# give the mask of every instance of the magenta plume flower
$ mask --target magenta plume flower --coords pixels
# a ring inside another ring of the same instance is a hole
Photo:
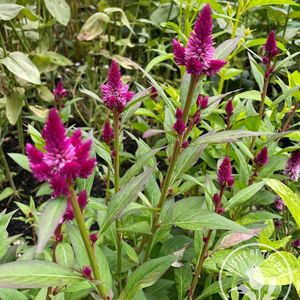
[[[207,96],[199,95],[197,98],[197,102],[200,109],[206,109],[208,106],[208,101],[209,97]]]
[[[234,109],[232,99],[230,99],[226,104],[225,109],[226,115],[227,113],[227,118],[230,118],[232,116]]]
[[[82,271],[82,275],[89,280],[92,280],[92,271],[91,267],[87,266],[83,266]]]
[[[173,126],[174,130],[180,135],[183,134],[186,128],[186,124],[184,122],[182,118],[183,118],[183,113],[181,109],[179,108],[177,108],[176,113],[176,121],[174,125]]]
[[[56,109],[51,109],[43,130],[42,135],[45,141],[45,145],[43,153],[31,144],[26,144],[26,152],[28,156],[31,170],[35,178],[41,182],[48,182],[53,190],[53,196],[57,197],[61,195],[69,195],[69,187],[76,178],[86,178],[91,175],[96,163],[96,158],[90,158],[90,152],[92,143],[91,140],[83,141],[80,130],[76,130],[71,137],[69,137]]]
[[[283,211],[285,205],[282,199],[280,198],[282,197],[277,196],[274,201],[274,204],[277,211]]]
[[[67,96],[67,92],[64,87],[63,84],[62,80],[59,80],[54,90],[53,89],[53,94],[56,100],[59,100]]]
[[[100,88],[103,95],[103,99],[104,103],[109,109],[118,111],[120,113],[123,111],[127,103],[133,98],[134,92],[129,91],[129,87],[127,84],[123,84],[121,78],[121,73],[119,65],[114,61],[112,61],[111,65],[108,72],[108,79],[106,84],[102,84]]]
[[[234,178],[232,176],[232,168],[230,158],[227,156],[225,156],[218,169],[217,174],[217,179],[220,185],[225,186],[232,186],[234,182]]]
[[[266,147],[265,147],[259,152],[258,153],[254,159],[254,161],[257,167],[260,167],[258,168],[265,166],[268,162],[269,158],[268,160],[268,151]]]
[[[107,120],[104,124],[102,132],[102,138],[105,142],[108,146],[109,145],[111,141],[114,137],[114,134],[113,129],[110,124],[109,120]]]
[[[267,38],[266,42],[263,48],[264,48],[265,52],[265,56],[266,58],[264,58],[265,62],[267,62],[266,57],[267,58],[270,60],[274,57],[279,53],[279,51],[276,44],[276,38],[275,31],[272,30],[269,34]]]
[[[298,149],[291,154],[287,162],[287,164],[284,171],[284,174],[290,177],[290,179],[294,181],[298,181],[300,170],[300,149]]]
[[[172,45],[173,47],[174,59],[177,65],[184,65],[186,68],[188,74],[199,75],[204,75],[211,76],[218,72],[226,63],[226,61],[214,59],[214,51],[212,35],[212,25],[213,27],[211,7],[208,3],[202,10],[196,21],[193,32],[192,32],[185,49],[177,40],[173,40]]]

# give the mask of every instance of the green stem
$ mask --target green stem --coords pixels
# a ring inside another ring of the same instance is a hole
[[[15,185],[14,182],[13,178],[11,174],[10,169],[8,164],[4,153],[2,147],[2,145],[0,145],[0,158],[4,167],[6,175],[8,179],[9,183],[11,187],[14,191],[15,194],[17,194],[17,190]]]
[[[15,34],[17,38],[20,42],[21,43],[24,50],[28,53],[30,53],[30,50],[29,49],[25,43],[25,42],[19,35],[12,21],[9,21],[10,26],[12,27],[13,31]]]
[[[23,128],[22,121],[22,112],[21,112],[18,119],[17,124],[18,135],[19,143],[21,150],[21,151],[24,155],[25,151],[24,140]]]
[[[281,130],[281,131],[285,131],[288,130],[290,123],[292,120],[296,112],[296,111],[300,105],[300,101],[298,102],[297,102],[289,113],[288,117],[286,121]]]
[[[284,27],[282,35],[283,39],[284,38],[286,31],[289,18],[291,7],[289,4],[287,13]]]
[[[183,141],[183,137],[181,134],[176,140],[173,150],[169,166],[164,180],[161,194],[159,202],[156,209],[153,213],[153,221],[151,229],[151,234],[149,237],[145,254],[144,258],[145,262],[149,258],[152,246],[152,243],[156,232],[159,226],[160,211],[163,206],[168,195],[169,188],[175,166],[177,158],[178,158]],[[191,76],[188,93],[183,112],[183,122],[186,123],[188,118],[190,109],[192,104],[193,95],[198,81],[198,76]]]
[[[1,47],[3,50],[4,57],[8,56],[7,55],[7,52],[4,41],[3,36],[1,30],[0,31],[0,43]]]
[[[83,215],[80,208],[73,186],[71,184],[70,189],[70,193],[71,193],[70,197],[71,203],[74,213],[79,229],[86,250],[88,255],[93,272],[94,278],[97,282],[96,287],[102,299],[109,299],[102,284],[101,283],[101,277],[100,273],[93,248],[89,238],[87,230],[85,226]]]
[[[119,190],[120,168],[119,148],[120,128],[120,123],[119,112],[116,110],[114,110],[113,115],[113,119],[114,141],[114,185],[115,192],[116,194]],[[121,279],[122,269],[122,233],[118,230],[121,226],[121,224],[120,219],[116,219],[116,223],[117,245],[117,268],[118,274]],[[120,278],[118,288],[120,293],[122,289],[122,283]]]
[[[197,263],[195,273],[192,282],[191,286],[188,292],[189,299],[192,300],[198,281],[200,275],[203,267],[204,262],[207,256],[207,252],[208,250],[209,244],[213,230],[209,230],[205,240],[204,246],[201,252],[200,253]],[[218,204],[217,204],[215,208],[215,212],[217,212],[220,207],[222,202],[222,198],[225,190],[225,186],[221,186],[221,189],[219,194],[220,200]]]
[[[264,104],[267,92],[269,81],[269,77],[271,76],[267,76],[267,78],[265,78],[263,88],[261,95],[261,101],[259,111],[259,115],[260,119],[262,119],[264,112]]]

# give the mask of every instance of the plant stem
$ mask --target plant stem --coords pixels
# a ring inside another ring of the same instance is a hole
[[[157,206],[157,210],[153,211],[153,221],[151,229],[151,234],[149,237],[145,254],[144,261],[148,260],[150,253],[154,236],[158,228],[160,216],[160,211],[163,206],[168,195],[169,187],[171,181],[177,158],[180,153],[180,151],[183,141],[183,134],[177,138],[173,150],[170,162],[163,184],[162,190],[159,202]],[[198,76],[191,76],[188,93],[183,112],[183,121],[186,125],[188,119],[189,113],[192,103],[194,93],[198,80]]]
[[[260,119],[262,119],[264,112],[264,104],[267,92],[269,81],[270,75],[266,76],[265,74],[265,78],[263,88],[261,95],[261,101],[259,111],[259,115]],[[267,73],[270,67],[270,64],[269,64],[266,69],[266,73]]]
[[[120,125],[119,112],[115,109],[113,113],[113,119],[114,141],[114,185],[115,192],[116,194],[119,190],[120,169],[119,150],[119,145],[120,129]],[[121,226],[120,220],[116,218],[116,222],[117,246],[117,268],[118,274],[120,277],[118,283],[119,292],[121,292],[122,288],[121,276],[122,270],[122,233],[118,230]]]
[[[188,292],[189,299],[192,300],[198,281],[199,277],[201,273],[204,262],[207,256],[207,252],[208,250],[209,244],[213,230],[210,229],[206,237],[204,245],[202,251],[201,251],[198,259],[194,276],[192,282],[191,286]],[[225,186],[222,185],[221,188],[219,195],[220,199],[218,203],[215,208],[215,212],[219,212],[218,211],[222,202],[222,198],[225,190]]]
[[[107,206],[109,202],[110,192],[110,168],[108,165],[107,171],[106,186],[105,199],[105,203]]]
[[[10,26],[12,27],[13,31],[15,34],[17,38],[20,42],[24,50],[25,50],[29,55],[30,51],[26,44],[25,45],[25,40],[22,39],[19,35],[12,21],[9,21]]]
[[[292,109],[289,113],[289,115],[281,130],[281,131],[285,131],[288,130],[290,123],[292,120],[296,112],[296,111],[300,105],[300,101],[298,101],[294,106]]]
[[[6,159],[5,155],[2,148],[2,145],[0,145],[0,160],[1,160],[5,170],[6,175],[8,179],[9,183],[11,187],[14,191],[15,195],[17,195],[17,190],[15,185],[14,182],[13,178],[10,171],[9,166]]]
[[[70,193],[71,193],[70,197],[71,203],[74,213],[79,229],[80,233],[86,249],[91,265],[93,272],[94,278],[97,282],[96,287],[100,295],[103,299],[109,299],[106,293],[104,288],[100,282],[101,282],[101,277],[100,273],[93,248],[89,238],[88,233],[85,226],[83,215],[77,200],[77,197],[74,190],[73,186],[71,184],[70,189]]]
[[[18,119],[17,123],[18,137],[19,141],[19,145],[21,149],[21,152],[24,154],[25,153],[24,138],[22,122],[22,112],[21,112]]]

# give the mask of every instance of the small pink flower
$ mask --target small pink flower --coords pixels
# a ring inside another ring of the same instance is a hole
[[[268,160],[268,151],[266,147],[264,147],[256,156],[254,159],[254,161],[257,167],[261,167],[265,166],[268,162],[269,158]]]
[[[193,120],[194,124],[198,125],[200,123],[201,117],[200,111],[197,110],[194,115],[193,118]]]
[[[292,243],[294,247],[299,248],[300,248],[300,241],[298,238],[296,241],[295,239]]]
[[[213,25],[210,5],[208,3],[202,10],[199,16],[196,21],[193,32],[192,32],[185,49],[182,44],[175,40],[174,39],[172,43],[173,47],[174,59],[177,65],[185,65],[188,74],[193,74],[198,76],[203,75],[211,76],[218,72],[226,63],[226,61],[214,59],[214,51],[212,33],[212,25]]]
[[[157,90],[153,85],[150,90],[150,96],[154,101],[158,96],[158,94]]]
[[[220,197],[218,193],[215,193],[213,196],[213,201],[216,207],[220,202]]]
[[[88,266],[83,266],[82,271],[82,275],[89,280],[92,280],[92,269]]]
[[[285,205],[282,199],[278,196],[275,198],[274,204],[277,211],[283,211]]]
[[[208,106],[208,101],[209,97],[207,96],[199,95],[197,99],[197,102],[199,106],[199,108],[203,110],[207,108]]]
[[[276,56],[279,52],[279,51],[276,44],[276,38],[275,31],[272,30],[269,34],[267,38],[267,40],[264,46],[265,54],[265,55],[269,60]]]
[[[56,109],[51,109],[43,130],[42,135],[45,141],[45,145],[43,153],[31,144],[26,144],[26,152],[28,156],[31,170],[35,178],[41,182],[45,181],[48,182],[53,190],[53,194],[56,198],[61,195],[68,195],[69,190],[69,186],[77,177],[86,178],[91,175],[96,163],[96,158],[90,158],[90,152],[92,144],[90,140],[84,141],[82,139],[80,130],[76,130],[71,137],[67,136],[66,130],[62,122]]]
[[[89,238],[93,245],[96,241],[97,241],[98,237],[96,233],[92,233],[94,234],[90,234],[89,237]]]
[[[120,113],[123,111],[126,105],[132,98],[134,94],[133,92],[129,91],[129,87],[127,84],[123,84],[121,80],[121,74],[119,65],[114,61],[112,61],[111,65],[108,72],[108,80],[106,84],[102,84],[100,88],[102,92],[104,104],[111,110],[116,110]]]
[[[64,88],[62,80],[59,80],[54,90],[53,89],[53,94],[56,100],[62,99],[63,98],[67,96],[67,92]]]
[[[222,215],[224,212],[225,211],[223,207],[219,207],[217,211],[218,214]]]
[[[228,100],[225,107],[225,111],[227,115],[227,118],[230,118],[232,116],[234,109],[232,99]]]
[[[67,207],[65,212],[63,216],[63,221],[72,221],[74,218],[74,213],[72,205],[70,200],[68,197]],[[87,194],[85,190],[83,190],[78,194],[77,199],[79,206],[82,212],[84,210],[87,205],[88,201],[87,200]]]
[[[189,145],[189,140],[188,142],[187,140],[183,142],[182,145],[182,146],[184,149],[188,147]]]
[[[180,135],[183,134],[186,128],[185,122],[184,124],[182,117],[183,119],[183,113],[181,109],[179,108],[177,108],[176,113],[175,115],[177,120],[176,121],[174,125],[173,126],[174,130]]]
[[[287,162],[287,164],[284,171],[284,174],[290,177],[290,179],[294,181],[298,181],[300,170],[300,149],[298,149],[291,154]]]
[[[114,137],[113,129],[110,124],[109,120],[107,120],[104,124],[102,132],[102,138],[105,142],[108,146]]]
[[[234,180],[232,176],[232,168],[230,160],[231,159],[227,156],[226,156],[221,163],[218,169],[217,174],[217,179],[220,185],[225,186],[232,186],[234,182]]]

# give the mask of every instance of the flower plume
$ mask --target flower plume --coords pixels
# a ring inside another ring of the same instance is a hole
[[[220,185],[225,186],[225,185],[230,186],[232,186],[234,182],[234,178],[232,176],[232,168],[230,160],[231,159],[227,156],[226,156],[221,163],[218,169],[217,174],[217,179]]]
[[[35,178],[41,182],[45,181],[48,182],[53,190],[53,195],[56,197],[62,195],[68,195],[69,186],[77,177],[86,178],[91,174],[96,163],[95,158],[90,158],[91,140],[83,141],[80,130],[76,130],[71,137],[69,137],[56,109],[51,109],[41,136],[45,139],[45,145],[43,153],[34,146],[30,144],[26,144],[26,151],[29,159],[30,167]]]
[[[196,21],[193,32],[192,32],[185,49],[182,44],[175,40],[174,39],[172,43],[173,47],[174,59],[177,65],[184,65],[186,68],[188,74],[200,75],[204,75],[211,76],[218,72],[226,63],[226,61],[214,59],[214,51],[212,33],[212,25],[213,25],[210,5],[208,3],[202,10]]]
[[[298,181],[300,170],[300,149],[298,149],[291,154],[287,162],[287,164],[284,171],[284,174],[288,176],[294,181]]]
[[[118,111],[119,113],[123,111],[126,105],[132,98],[134,94],[133,92],[129,91],[129,87],[127,84],[123,84],[121,78],[121,73],[119,65],[114,61],[112,61],[111,65],[108,72],[108,79],[106,84],[102,84],[100,88],[103,95],[103,99],[104,103],[109,109]]]

